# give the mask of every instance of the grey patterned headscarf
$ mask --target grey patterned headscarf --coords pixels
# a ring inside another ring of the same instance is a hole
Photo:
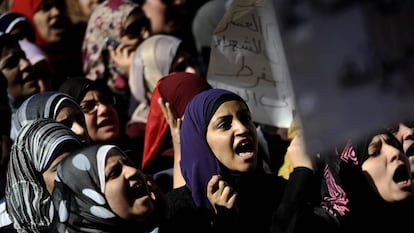
[[[66,126],[51,119],[37,119],[26,124],[21,130],[13,145],[11,150],[7,176],[6,193],[6,207],[16,230],[19,232],[43,232],[48,231],[50,220],[53,216],[48,217],[53,209],[51,205],[50,197],[43,179],[42,174],[49,167],[56,157],[60,155],[68,149],[73,150],[81,148],[81,142],[77,136]]]
[[[76,152],[71,155],[61,162],[58,166],[54,190],[52,195],[52,199],[55,207],[56,213],[53,232],[65,233],[70,232],[93,232],[100,233],[104,232],[108,233],[117,232],[150,232],[142,228],[144,223],[138,223],[123,219],[113,212],[104,194],[105,184],[105,163],[108,153],[113,150],[117,150],[120,155],[126,156],[119,148],[113,145],[93,145]]]
[[[18,109],[13,117],[10,136],[12,140],[14,140],[22,127],[30,121],[40,118],[48,118],[55,119],[57,115],[63,107],[68,106],[73,106],[73,108],[79,109],[79,113],[83,113],[78,103],[74,99],[74,98],[66,94],[59,92],[49,91],[51,92],[44,92],[38,93],[26,99]]]

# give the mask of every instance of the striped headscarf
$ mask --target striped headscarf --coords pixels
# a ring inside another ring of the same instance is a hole
[[[7,211],[10,216],[15,228],[18,232],[43,232],[47,231],[52,218],[51,214],[53,210],[49,194],[42,176],[42,173],[47,170],[53,161],[70,147],[71,151],[81,148],[81,142],[77,136],[66,126],[51,119],[37,119],[25,125],[21,130],[13,145],[11,150],[7,176],[6,191],[6,205]]]
[[[74,98],[66,94],[58,92],[51,91],[49,92],[44,92],[38,93],[32,96],[25,100],[15,113],[12,120],[12,124],[10,136],[13,141],[16,138],[21,128],[29,122],[29,121],[41,118],[48,118],[55,119],[57,115],[63,107],[68,106],[72,107],[77,110],[83,115],[83,113],[78,103],[74,99]]]

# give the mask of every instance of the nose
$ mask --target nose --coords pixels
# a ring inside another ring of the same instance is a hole
[[[134,177],[138,176],[138,169],[135,167],[131,165],[124,164],[123,169],[123,171],[125,175],[126,179],[132,179],[130,178]]]
[[[32,67],[28,59],[24,58],[20,58],[19,65],[21,71],[25,71],[30,72],[32,68]]]
[[[80,137],[82,141],[83,140],[88,141],[88,136],[87,132],[84,127],[79,124],[80,123],[74,122],[72,125],[71,129],[75,134],[79,136],[79,139]]]
[[[98,114],[99,115],[103,114],[101,113],[106,113],[110,107],[109,105],[99,102],[97,102],[97,106],[96,106]]]
[[[399,129],[400,133],[401,132],[403,140],[414,140],[414,129],[410,127],[405,125],[406,124],[400,124]]]
[[[55,6],[53,6],[49,11],[49,12],[51,16],[55,16],[60,15],[60,11],[59,8],[58,8]]]
[[[238,136],[242,136],[248,134],[250,132],[250,128],[249,125],[246,124],[239,120],[235,120],[233,123],[233,125],[235,129],[236,135]]]

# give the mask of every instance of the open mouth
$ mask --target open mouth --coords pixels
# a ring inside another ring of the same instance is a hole
[[[148,195],[148,193],[147,189],[145,185],[141,183],[136,183],[136,184],[132,186],[131,191],[133,198],[137,199]]]
[[[251,141],[247,140],[244,140],[237,145],[235,149],[235,153],[240,156],[242,156],[246,154],[247,153],[253,153],[255,150],[254,145]]]
[[[398,184],[402,184],[407,182],[411,182],[409,174],[407,167],[403,164],[400,164],[402,165],[398,166],[394,173],[393,177],[393,181],[397,183]]]
[[[105,120],[104,120],[99,123],[98,126],[99,127],[112,126],[113,124],[113,122],[109,119]]]
[[[406,151],[405,153],[407,157],[414,156],[414,143],[411,145],[410,146]]]

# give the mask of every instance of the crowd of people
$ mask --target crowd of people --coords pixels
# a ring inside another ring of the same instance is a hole
[[[301,129],[301,119],[295,116],[290,128],[266,127],[253,119],[248,103],[238,94],[230,90],[211,87],[206,76],[211,51],[209,45],[215,27],[233,1],[229,0],[186,1],[182,0],[2,0],[0,4],[0,167],[0,232],[146,232],[184,232],[229,233],[257,232],[270,233],[339,232],[405,231],[411,217],[410,212],[414,207],[414,123],[405,120],[328,147],[322,154],[309,155]]]

